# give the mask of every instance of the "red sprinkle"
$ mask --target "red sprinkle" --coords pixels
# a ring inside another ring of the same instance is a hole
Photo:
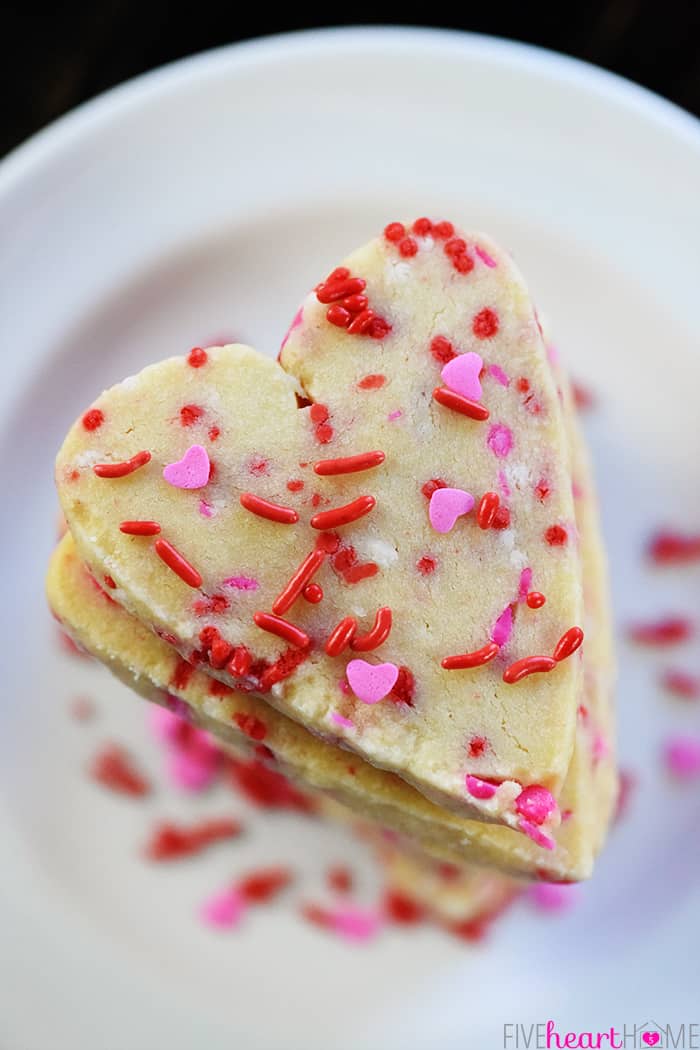
[[[444,239],[446,240],[452,237],[454,233],[454,227],[452,223],[448,221],[440,221],[434,225],[433,230],[434,235],[440,239]]]
[[[418,249],[418,245],[414,238],[407,236],[398,243],[398,248],[401,256],[406,258],[416,256]]]
[[[477,525],[484,530],[489,529],[493,524],[495,516],[500,504],[500,499],[497,493],[491,491],[484,494],[478,504],[476,515]]]
[[[380,465],[385,461],[385,452],[377,450],[345,457],[317,461],[314,466],[315,473],[321,476],[333,476],[364,471]]]
[[[128,795],[134,797],[143,797],[150,793],[151,787],[147,780],[137,771],[125,750],[115,745],[109,745],[96,755],[90,767],[90,776],[101,784],[114,792]]]
[[[489,743],[486,737],[475,735],[468,741],[468,753],[471,758],[478,758],[482,757],[489,747]]]
[[[324,561],[327,552],[319,546],[307,555],[291,578],[286,586],[277,597],[272,606],[273,612],[278,615],[285,613],[292,605]]]
[[[389,888],[385,893],[383,904],[384,911],[389,919],[394,923],[402,925],[414,925],[422,921],[425,916],[425,909],[412,898],[400,891]]]
[[[240,503],[245,509],[258,516],[277,523],[289,525],[294,524],[299,521],[299,514],[295,509],[274,503],[254,494],[246,492],[240,494]]]
[[[499,646],[493,642],[489,642],[481,649],[464,654],[446,657],[441,662],[441,666],[445,669],[450,670],[472,668],[484,665],[493,660],[499,651]]]
[[[187,686],[195,669],[192,665],[182,657],[178,657],[170,682],[173,689],[182,692]]]
[[[359,389],[367,390],[380,389],[386,382],[386,376],[382,374],[368,374],[357,383]]]
[[[420,236],[428,236],[432,231],[432,223],[430,219],[425,217],[420,217],[413,222],[413,232]]]
[[[321,512],[313,516],[310,521],[311,527],[321,531],[331,529],[354,522],[369,513],[376,506],[376,498],[370,494],[359,497],[350,503],[327,511]]]
[[[562,546],[566,544],[568,539],[568,534],[566,529],[560,525],[553,525],[548,527],[544,534],[547,544],[551,546]]]
[[[384,235],[387,240],[395,243],[401,240],[405,235],[405,228],[403,224],[398,222],[392,222],[385,227],[384,231]]]
[[[483,405],[444,387],[436,387],[433,392],[433,398],[441,405],[468,417],[476,420],[483,421],[489,418],[489,410]]]
[[[425,498],[429,500],[435,491],[447,487],[447,482],[440,478],[433,478],[427,482],[421,487],[421,491]]]
[[[425,576],[432,574],[437,567],[437,560],[433,557],[429,555],[423,555],[419,560],[416,565],[420,573]]]
[[[187,363],[194,368],[199,368],[206,364],[208,360],[208,356],[205,350],[200,347],[195,347],[189,351],[187,358]]]
[[[123,533],[128,535],[145,536],[151,536],[160,534],[161,528],[158,522],[146,520],[128,520],[120,523],[119,529]]]
[[[492,522],[492,528],[496,530],[506,530],[510,525],[510,512],[508,508],[502,505],[498,507]]]
[[[530,656],[521,659],[515,662],[503,671],[503,681],[509,684],[516,684],[524,678],[535,673],[542,673],[551,671],[555,667],[557,662],[552,658],[545,656]]]
[[[82,424],[85,429],[89,431],[93,431],[99,428],[104,421],[104,413],[99,409],[90,409],[82,416]]]
[[[480,339],[488,339],[493,337],[499,330],[499,322],[497,314],[491,309],[489,307],[484,308],[475,315],[472,322],[472,330],[475,336]]]
[[[560,638],[553,652],[553,659],[558,662],[562,661],[570,656],[580,648],[584,638],[584,631],[579,627],[575,626],[568,629]]]
[[[653,646],[659,646],[670,645],[684,641],[691,637],[694,632],[693,624],[690,620],[679,617],[669,617],[665,619],[650,623],[633,625],[629,630],[629,638],[638,643]]]
[[[397,703],[404,703],[408,706],[412,707],[415,690],[415,681],[414,676],[410,669],[405,665],[401,665],[396,683],[387,698],[391,701]]]
[[[458,356],[452,344],[445,336],[439,335],[433,338],[430,345],[430,353],[440,366],[446,364]]]
[[[329,656],[334,657],[338,656],[345,650],[352,640],[355,635],[357,628],[357,622],[355,618],[348,616],[339,622],[328,638],[325,644],[325,651]]]
[[[318,583],[312,582],[305,586],[302,592],[304,599],[311,604],[318,604],[323,599],[324,593],[322,588]]]
[[[292,882],[293,878],[292,872],[288,868],[280,867],[272,867],[258,870],[250,873],[239,882],[237,888],[244,899],[249,903],[261,903],[269,901],[276,896]]]
[[[202,578],[198,571],[191,565],[169,541],[161,538],[155,541],[154,547],[157,554],[166,565],[184,582],[192,588],[199,588],[202,583]]]
[[[329,280],[318,286],[316,290],[316,295],[319,302],[325,305],[331,304],[363,292],[366,286],[366,281],[360,278],[347,277],[341,280],[331,281]]]
[[[532,591],[527,594],[526,601],[527,606],[532,609],[539,609],[546,603],[546,596],[540,592]]]
[[[242,677],[248,674],[252,664],[252,657],[246,646],[238,646],[234,648],[233,654],[226,665],[227,672],[233,677]]]
[[[265,739],[267,732],[267,727],[262,720],[251,714],[243,712],[236,712],[233,717],[236,724],[241,731],[251,739],[259,742]]]
[[[180,422],[183,427],[189,427],[195,424],[204,414],[204,410],[199,406],[192,404],[186,404],[180,410]]]
[[[156,827],[150,840],[146,846],[145,853],[148,858],[155,861],[168,861],[198,854],[212,844],[235,837],[241,833],[242,827],[238,821],[225,818],[204,819],[190,827],[181,827],[169,822],[164,822]]]
[[[374,650],[384,643],[389,636],[392,626],[392,610],[388,607],[380,607],[377,611],[373,625],[369,632],[361,636],[355,636],[350,643],[351,650],[358,652],[366,652]]]
[[[258,627],[285,640],[291,644],[300,648],[307,648],[310,644],[310,638],[302,629],[278,616],[264,612],[256,612],[253,617],[254,621]]]
[[[148,463],[151,459],[151,453],[145,450],[137,453],[130,459],[122,462],[114,463],[106,463],[94,465],[93,470],[96,475],[101,478],[120,478],[131,474]]]
[[[665,670],[661,677],[661,684],[664,689],[673,695],[681,699],[692,700],[700,698],[700,677],[678,670]]]
[[[292,492],[297,492],[303,490],[304,486],[304,481],[301,479],[290,479],[287,483],[287,489]]]
[[[349,893],[353,887],[353,878],[352,873],[349,868],[341,865],[334,865],[328,869],[326,876],[327,883],[331,889],[338,893],[345,894]]]
[[[660,565],[680,565],[695,561],[700,560],[700,534],[686,535],[670,531],[660,531],[652,537],[648,549],[648,554],[652,561]]]

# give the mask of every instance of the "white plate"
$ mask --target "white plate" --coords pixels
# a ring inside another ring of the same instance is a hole
[[[698,728],[698,710],[665,701],[654,685],[660,660],[621,648],[622,759],[640,773],[641,785],[629,821],[615,833],[577,910],[549,922],[522,910],[504,921],[487,947],[474,951],[432,932],[391,932],[364,950],[328,939],[283,908],[264,910],[238,934],[218,937],[199,927],[192,913],[203,896],[252,859],[289,860],[318,875],[326,857],[351,856],[357,848],[300,822],[276,817],[244,842],[189,866],[152,870],[135,856],[150,819],[182,808],[163,791],[144,807],[102,794],[88,783],[82,767],[100,740],[117,736],[160,771],[160,759],[146,737],[142,707],[104,675],[57,655],[43,601],[42,574],[53,539],[52,459],[64,430],[94,392],[144,364],[222,333],[232,333],[273,353],[301,295],[348,250],[393,218],[435,212],[491,232],[514,250],[551,320],[574,373],[597,391],[600,405],[589,426],[601,482],[619,621],[664,610],[697,611],[697,573],[649,573],[639,559],[645,535],[660,522],[699,526],[697,329],[700,133],[693,119],[638,88],[568,59],[487,38],[397,29],[323,32],[268,39],[196,57],[128,84],[60,121],[0,166],[0,315],[3,493],[3,709],[0,755],[1,923],[0,1036],[4,1050],[134,1050],[239,1047],[489,1048],[502,1046],[503,1023],[556,1020],[561,1030],[697,1020],[696,938],[700,916],[697,787],[673,788],[659,776],[658,744],[668,729]],[[98,693],[100,714],[93,726],[79,727],[66,716],[68,700],[77,690]],[[188,809],[221,808],[224,795]],[[689,648],[677,658],[690,667],[699,654]]]

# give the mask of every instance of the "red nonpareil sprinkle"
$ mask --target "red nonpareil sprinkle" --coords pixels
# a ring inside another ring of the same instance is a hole
[[[293,875],[290,869],[281,866],[260,869],[252,872],[245,876],[238,882],[237,889],[246,902],[257,904],[268,902],[278,895],[283,890],[290,885],[293,880]]]
[[[195,368],[199,368],[206,364],[208,360],[208,356],[205,350],[200,347],[193,347],[190,351],[187,357],[187,362],[190,367]]]
[[[337,893],[346,894],[352,891],[353,885],[353,875],[349,868],[343,865],[333,865],[328,870],[326,874],[326,881],[330,889]]]
[[[133,473],[151,461],[151,452],[144,450],[137,453],[128,460],[115,463],[107,463],[97,464],[93,466],[93,471],[98,477],[111,479],[124,477]]]
[[[287,489],[291,492],[297,492],[303,490],[305,482],[301,479],[290,479],[287,483]]]
[[[530,389],[530,381],[525,377],[519,377],[516,382],[516,387],[519,392],[524,393],[528,392]]]
[[[480,649],[464,654],[446,657],[441,661],[441,665],[444,669],[451,670],[472,668],[482,666],[493,660],[499,651],[499,646],[493,642],[489,642]]]
[[[407,666],[403,665],[399,667],[399,673],[395,684],[392,690],[386,698],[396,703],[403,703],[412,708],[415,689],[415,679],[413,674]]]
[[[108,745],[96,755],[91,764],[89,772],[92,778],[107,788],[117,793],[125,794],[134,797],[142,797],[148,795],[151,790],[149,782],[138,772],[126,751],[117,745]]]
[[[391,242],[396,243],[402,239],[405,235],[405,228],[403,224],[398,222],[392,222],[385,227],[384,232],[385,238]]]
[[[220,428],[217,426],[213,426],[209,429],[208,434],[209,439],[212,443],[216,441],[220,435]]]
[[[377,611],[373,625],[369,632],[361,636],[355,635],[350,644],[352,650],[358,652],[368,652],[377,648],[386,641],[391,631],[392,623],[392,610],[388,607],[380,607]]]
[[[414,925],[421,922],[425,916],[425,910],[418,902],[401,891],[389,887],[385,892],[383,903],[383,910],[389,920],[395,924],[404,925]]]
[[[472,331],[477,338],[483,340],[492,338],[499,331],[499,321],[498,316],[492,309],[485,307],[475,315],[472,321]]]
[[[653,536],[648,547],[648,555],[653,562],[659,565],[680,565],[700,560],[700,534],[685,535],[672,531],[660,531]]]
[[[273,602],[272,609],[276,615],[281,615],[289,609],[320,567],[325,559],[327,551],[318,545],[302,562],[285,587]]]
[[[329,530],[354,522],[372,511],[376,504],[376,498],[371,495],[363,495],[345,505],[327,511],[321,512],[313,516],[310,521],[311,527],[320,531]]]
[[[536,673],[543,673],[548,672],[556,667],[557,663],[554,659],[546,656],[535,656],[537,655],[523,658],[515,662],[503,671],[503,681],[509,684],[516,684],[526,677]]]
[[[539,609],[546,603],[546,596],[540,592],[532,591],[527,594],[526,601],[527,606],[532,609]]]
[[[199,588],[202,583],[202,578],[198,571],[191,565],[169,541],[161,538],[155,541],[154,548],[157,554],[166,565],[185,583],[192,588]]]
[[[421,492],[428,501],[436,490],[447,487],[447,482],[440,478],[433,478],[427,482],[421,487]]]
[[[437,560],[433,557],[429,555],[423,555],[416,564],[416,566],[421,574],[425,576],[430,575],[434,572],[437,567]]]
[[[82,416],[82,424],[84,428],[89,431],[94,431],[102,425],[104,421],[104,413],[99,409],[90,409]]]
[[[213,844],[238,836],[242,830],[241,824],[236,820],[224,818],[212,818],[202,820],[188,827],[181,826],[168,822],[157,825],[145,849],[145,854],[149,859],[160,862],[174,860],[198,854]]]
[[[488,409],[483,405],[465,397],[445,387],[436,387],[433,392],[433,398],[442,406],[475,420],[484,421],[488,419],[490,414]]]
[[[385,453],[379,450],[339,458],[322,460],[315,463],[314,468],[315,473],[321,476],[333,476],[364,471],[381,465],[385,459]]]
[[[359,381],[357,385],[360,390],[371,390],[378,389],[384,386],[386,382],[386,376],[383,374],[368,374]]]
[[[468,274],[474,269],[475,263],[472,256],[465,252],[457,255],[453,256],[452,260],[454,268],[461,274]]]
[[[451,259],[464,254],[467,249],[466,241],[462,238],[450,238],[444,246],[444,253]]]
[[[331,633],[325,644],[325,651],[329,656],[335,657],[341,654],[348,646],[356,633],[357,625],[355,618],[349,616],[341,620]]]
[[[120,523],[119,529],[123,533],[128,535],[145,536],[152,536],[160,533],[161,528],[158,522],[147,520],[128,520]]]
[[[488,529],[493,525],[493,521],[500,504],[500,499],[497,493],[490,491],[483,495],[477,507],[476,516],[477,523],[480,528],[484,530]]]
[[[572,381],[571,385],[574,402],[576,409],[581,412],[587,411],[593,407],[595,403],[595,399],[591,391],[580,383],[576,381]]]
[[[245,492],[240,494],[240,503],[245,509],[258,516],[277,523],[288,525],[295,524],[300,519],[297,510],[267,500],[252,493]]]
[[[418,245],[414,238],[407,236],[398,242],[398,250],[402,257],[409,258],[415,256],[418,250]]]
[[[432,223],[430,219],[426,217],[420,217],[414,221],[412,229],[418,236],[424,237],[429,235],[432,231]]]
[[[258,627],[285,640],[290,644],[302,648],[307,648],[310,644],[310,638],[301,628],[278,616],[264,612],[256,612],[252,618]]]
[[[265,739],[267,732],[267,726],[263,721],[250,713],[242,712],[236,712],[233,717],[234,722],[243,733],[251,739],[259,742]]]
[[[180,692],[187,688],[187,686],[195,669],[192,665],[182,657],[178,657],[170,682],[171,687]]]
[[[190,427],[200,420],[204,413],[204,409],[197,405],[193,404],[186,404],[180,410],[180,422],[183,427]]]
[[[311,604],[317,604],[323,599],[324,593],[322,587],[313,581],[305,586],[302,592],[304,599]]]
[[[475,735],[469,741],[467,747],[468,754],[472,758],[477,758],[482,757],[489,747],[489,743],[486,737]]]
[[[208,657],[210,666],[214,669],[219,670],[223,669],[230,660],[233,652],[233,646],[218,635],[213,640],[209,649]]]
[[[546,543],[551,546],[562,546],[566,544],[568,539],[568,535],[567,530],[562,526],[557,524],[549,527],[546,529],[544,536]]]
[[[669,617],[655,622],[635,624],[630,627],[628,633],[631,640],[640,644],[655,646],[661,646],[670,645],[682,642],[690,638],[694,632],[693,624],[689,619],[680,617]]]
[[[445,336],[439,335],[433,338],[430,345],[430,353],[437,363],[443,366],[458,356],[452,344]]]
[[[700,698],[700,676],[695,676],[683,671],[670,669],[663,672],[660,679],[661,686],[668,692],[676,697],[687,700],[694,700]]]
[[[510,525],[510,510],[501,504],[497,509],[492,522],[492,528],[496,530],[506,530]]]
[[[433,226],[433,233],[437,238],[446,240],[452,237],[454,233],[454,227],[452,223],[448,221],[440,221]]]
[[[580,627],[575,626],[568,629],[561,637],[557,643],[553,653],[553,659],[558,662],[562,661],[570,656],[579,649],[584,639],[584,632]]]

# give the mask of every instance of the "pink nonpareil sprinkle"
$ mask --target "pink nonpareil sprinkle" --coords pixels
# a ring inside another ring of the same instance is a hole
[[[400,408],[389,413],[387,417],[388,421],[395,421],[402,417],[403,412]]]
[[[203,516],[207,518],[211,518],[214,514],[214,510],[211,504],[210,504],[204,500],[200,500],[198,505],[199,513]]]
[[[487,437],[487,444],[490,449],[497,458],[506,458],[512,450],[514,442],[513,434],[510,428],[504,424],[497,423],[492,425],[489,429]]]
[[[574,905],[578,896],[578,887],[573,885],[558,884],[543,882],[533,884],[527,891],[527,896],[537,910],[550,913],[565,911]]]
[[[664,745],[663,753],[665,766],[670,775],[679,780],[690,780],[700,777],[700,737],[684,736],[678,736],[670,737]]]
[[[497,263],[486,250],[478,245],[475,245],[474,250],[477,255],[484,263],[488,268],[497,268]]]
[[[354,942],[366,942],[375,938],[382,925],[382,915],[375,910],[363,909],[356,906],[349,905],[335,910],[331,913],[331,926],[341,937]]]
[[[473,797],[482,800],[486,800],[492,798],[496,793],[496,789],[495,785],[469,774],[466,777],[466,787],[469,794]]]
[[[523,789],[515,801],[516,811],[529,823],[540,825],[546,821],[557,809],[557,804],[552,794],[545,788],[539,785],[529,785]]]
[[[499,470],[498,475],[498,482],[501,493],[506,499],[510,497],[511,493],[511,489],[505,474],[504,470]]]
[[[525,602],[532,585],[533,571],[529,566],[521,571],[518,594],[518,600],[521,602]]]
[[[338,724],[343,726],[347,728],[354,728],[354,722],[336,712],[331,712],[331,719]]]
[[[498,383],[504,387],[508,387],[510,383],[510,379],[504,371],[497,365],[493,364],[488,366],[488,374],[494,378]]]
[[[541,830],[537,825],[525,819],[521,819],[518,823],[518,829],[543,849],[552,850],[555,848],[555,841]]]
[[[498,617],[492,629],[490,637],[493,642],[500,647],[506,646],[512,634],[513,626],[513,614],[511,606],[509,604]]]
[[[227,578],[222,581],[222,585],[244,591],[256,591],[260,585],[257,579],[241,575],[239,576],[232,576]]]
[[[200,916],[203,922],[212,927],[220,929],[231,928],[239,923],[245,909],[245,903],[239,892],[233,887],[212,896],[202,906],[200,910]]]

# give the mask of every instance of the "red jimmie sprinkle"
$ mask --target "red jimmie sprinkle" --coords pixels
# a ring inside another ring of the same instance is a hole
[[[305,586],[302,592],[304,599],[311,604],[317,604],[323,599],[324,593],[322,587],[313,581]]]
[[[240,835],[242,828],[238,821],[225,818],[204,819],[191,827],[182,827],[169,822],[164,822],[156,827],[145,849],[145,853],[148,858],[155,861],[168,861],[198,854],[212,844]]]
[[[380,389],[386,382],[386,376],[383,374],[368,374],[361,379],[357,384],[359,389],[367,390]]]
[[[245,492],[240,494],[240,503],[248,511],[268,520],[282,524],[295,524],[299,519],[298,513],[295,509],[280,505],[249,492]]]
[[[700,534],[686,535],[671,531],[660,531],[653,536],[648,547],[648,554],[652,561],[660,565],[678,565],[700,560]]]
[[[493,524],[495,516],[500,504],[500,500],[497,493],[491,491],[484,494],[479,502],[476,513],[476,517],[477,523],[480,528],[485,530],[490,528]]]
[[[377,450],[339,458],[322,460],[315,463],[314,468],[315,473],[321,476],[333,476],[364,471],[380,465],[385,461],[385,455],[384,451]]]
[[[319,513],[313,516],[310,521],[311,528],[323,531],[331,529],[354,522],[369,513],[376,506],[376,498],[371,495],[363,495],[348,504]]]
[[[546,596],[540,592],[532,591],[527,594],[526,601],[527,606],[532,609],[539,609],[546,603]]]
[[[357,623],[354,617],[345,617],[334,629],[325,644],[325,650],[328,655],[332,657],[338,656],[347,648],[354,636],[357,628]]]
[[[476,420],[481,421],[487,420],[490,414],[488,409],[483,405],[443,387],[434,388],[433,397],[437,402],[445,407]]]
[[[302,629],[278,616],[264,612],[256,612],[253,617],[254,621],[258,627],[281,638],[299,648],[307,648],[310,644],[310,638]]]
[[[331,281],[330,278],[325,282],[317,287],[316,294],[318,301],[324,305],[328,305],[359,293],[363,292],[366,286],[366,281],[361,278],[354,278],[349,276],[339,280]]]
[[[272,606],[273,612],[277,615],[281,615],[289,609],[324,561],[327,552],[319,546],[308,554],[291,578],[286,586],[277,597]]]
[[[503,681],[509,684],[515,684],[531,674],[549,672],[555,667],[557,662],[552,658],[545,656],[530,656],[521,659],[515,662],[503,671]]]
[[[155,541],[154,547],[157,554],[166,565],[184,582],[192,588],[199,588],[202,583],[202,578],[198,571],[191,565],[169,541],[161,538]]]
[[[272,899],[276,896],[292,882],[293,878],[292,872],[288,869],[283,867],[270,867],[251,872],[240,880],[237,889],[245,900],[249,903],[263,903]]]
[[[252,665],[252,656],[245,646],[238,646],[234,648],[233,654],[226,665],[227,672],[233,677],[241,677],[247,675]]]
[[[85,429],[89,431],[93,431],[99,428],[104,421],[104,413],[99,409],[90,409],[82,416],[82,424]]]
[[[93,470],[96,475],[101,478],[120,478],[131,474],[148,463],[151,459],[151,452],[144,450],[137,453],[128,460],[122,462],[97,464],[93,466]]]
[[[629,630],[629,638],[638,643],[653,646],[661,646],[675,644],[686,640],[693,635],[693,624],[688,619],[679,617],[669,617],[662,620],[649,623],[633,625]]]
[[[580,648],[584,638],[584,631],[579,627],[575,626],[568,629],[560,638],[553,652],[553,659],[558,662],[562,661],[570,656]]]
[[[353,651],[360,652],[368,652],[377,648],[388,639],[392,626],[392,610],[388,607],[381,607],[377,610],[373,626],[366,634],[352,638],[350,646]]]
[[[446,657],[441,662],[441,666],[445,669],[449,670],[473,668],[484,665],[493,660],[499,651],[499,646],[491,641],[480,649],[475,651],[464,654]]]
[[[126,751],[117,745],[109,745],[96,755],[90,767],[90,776],[104,786],[115,792],[136,797],[142,797],[150,793],[150,784],[136,769]]]
[[[120,523],[119,528],[121,532],[128,535],[145,536],[152,536],[160,533],[161,527],[158,522],[147,520],[128,520]]]
[[[249,713],[239,711],[234,714],[233,719],[240,730],[251,739],[259,742],[265,739],[267,732],[267,727],[263,721],[255,716]]]

